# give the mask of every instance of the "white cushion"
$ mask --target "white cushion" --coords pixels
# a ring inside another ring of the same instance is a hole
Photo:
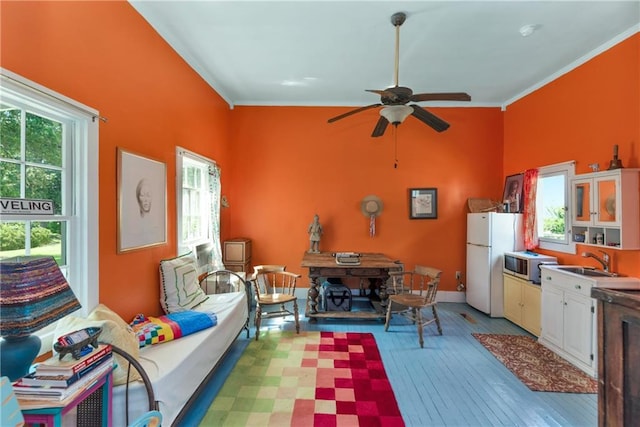
[[[192,309],[205,301],[208,297],[199,285],[198,280],[197,263],[192,253],[192,252],[176,258],[160,261],[160,285],[161,295],[160,302],[165,313],[169,313],[183,311]]]

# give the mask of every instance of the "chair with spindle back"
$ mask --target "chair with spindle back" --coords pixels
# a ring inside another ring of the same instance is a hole
[[[298,334],[300,329],[299,322],[299,313],[296,295],[295,294],[296,284],[301,275],[294,273],[284,271],[284,266],[280,265],[264,265],[255,267],[255,272],[251,280],[254,287],[256,305],[255,324],[256,328],[255,339],[258,340],[262,318],[284,317],[294,315],[296,331]],[[292,309],[286,308],[290,304]]]
[[[387,290],[389,294],[385,325],[385,331],[388,331],[391,318],[394,313],[405,317],[412,321],[417,327],[420,346],[424,348],[423,327],[435,321],[438,332],[442,336],[442,330],[437,311],[436,295],[442,271],[431,267],[416,265],[413,271],[405,271],[391,272],[392,288]],[[434,317],[428,319],[423,317],[422,309],[431,308]]]

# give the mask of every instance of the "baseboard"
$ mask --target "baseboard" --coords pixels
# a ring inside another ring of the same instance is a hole
[[[438,291],[436,298],[438,302],[445,302],[466,303],[466,292],[446,291]],[[308,293],[309,288],[296,288],[296,295],[299,300],[306,301]]]
[[[437,293],[436,300],[439,302],[447,302],[462,303],[466,303],[466,292],[448,291],[438,291]]]

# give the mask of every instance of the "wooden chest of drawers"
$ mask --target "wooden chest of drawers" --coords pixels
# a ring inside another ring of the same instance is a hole
[[[248,274],[251,272],[250,265],[252,244],[251,239],[245,238],[234,238],[224,242],[223,247],[223,263],[227,269],[236,272],[244,272]]]

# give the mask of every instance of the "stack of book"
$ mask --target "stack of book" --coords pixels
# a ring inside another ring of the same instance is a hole
[[[106,373],[113,369],[113,357],[111,345],[107,344],[100,344],[97,348],[77,360],[72,358],[70,354],[65,356],[61,361],[57,355],[36,365],[35,371],[18,380],[13,386],[16,396],[22,399],[47,400],[58,401],[64,400],[89,387]]]

